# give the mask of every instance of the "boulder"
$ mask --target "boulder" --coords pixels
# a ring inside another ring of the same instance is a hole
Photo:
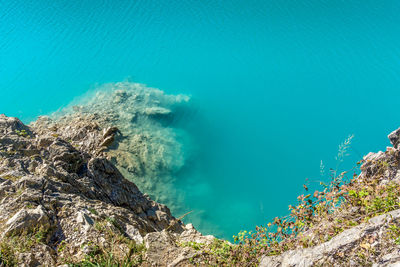
[[[19,211],[11,218],[5,223],[6,227],[2,235],[5,236],[9,236],[14,234],[18,234],[22,232],[29,232],[35,229],[44,228],[46,231],[50,226],[50,222],[48,217],[43,207],[40,205],[34,209],[22,209]]]
[[[32,135],[32,133],[29,128],[30,127],[25,126],[18,118],[12,117],[8,117],[3,114],[0,114],[0,133],[4,135],[7,134],[13,134],[17,135],[19,134],[23,136],[28,135]]]
[[[400,128],[396,130],[389,134],[388,137],[390,141],[394,148],[398,149],[398,147],[400,143]]]

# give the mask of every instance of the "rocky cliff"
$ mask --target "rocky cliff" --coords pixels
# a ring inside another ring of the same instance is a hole
[[[161,195],[160,201],[175,205],[167,196],[174,193],[172,182],[175,174],[184,164],[186,155],[181,140],[185,139],[185,133],[174,127],[179,123],[179,116],[186,113],[187,96],[169,96],[160,91],[129,83],[117,83],[109,90],[98,92],[86,101],[48,117],[42,117],[28,126],[17,119],[0,115],[0,266],[193,266],[394,266],[400,266],[400,129],[388,135],[393,147],[388,147],[385,152],[370,153],[360,162],[362,171],[345,180],[346,172],[335,173],[330,184],[318,191],[299,196],[299,205],[290,207],[291,215],[277,219],[266,227],[257,227],[255,232],[239,234],[237,244],[202,235],[190,224],[186,225],[172,215],[168,207],[153,200],[138,189]]]
[[[108,159],[105,151],[119,132],[115,127],[104,128],[89,121],[82,120],[70,122],[69,127],[57,128],[40,120],[29,127],[16,118],[11,118],[0,114],[0,266],[55,266],[65,264],[79,264],[83,262],[114,260],[119,263],[128,261],[131,266],[135,264],[176,266],[185,264],[195,253],[192,249],[179,247],[178,242],[210,242],[214,237],[204,237],[190,225],[185,226],[181,221],[173,217],[167,207],[154,201],[139,191],[135,184],[125,179],[118,170]],[[74,142],[82,144],[74,146]]]

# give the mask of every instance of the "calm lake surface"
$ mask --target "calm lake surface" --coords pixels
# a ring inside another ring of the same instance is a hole
[[[193,118],[186,118],[197,147],[196,156],[188,162],[177,179],[176,186],[186,206],[173,211],[177,217],[191,210],[195,211],[185,218],[185,222],[192,222],[204,233],[229,238],[241,230],[250,229],[288,211],[288,205],[296,202],[297,195],[303,193],[302,185],[308,177],[312,186],[320,179],[320,162],[323,161],[327,169],[336,167],[335,157],[338,145],[351,133],[355,137],[343,168],[353,166],[360,157],[368,152],[384,149],[388,143],[386,134],[400,126],[399,98],[400,100],[400,1],[392,1],[267,0],[195,1],[90,1],[43,0],[33,1],[0,0],[0,113],[21,118],[25,123],[34,120],[36,116],[50,113],[68,105],[73,99],[104,83],[130,80],[146,84],[172,94],[183,93],[193,97],[197,111]]]

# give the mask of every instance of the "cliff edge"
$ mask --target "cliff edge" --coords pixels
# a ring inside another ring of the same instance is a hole
[[[119,130],[114,127],[103,128],[93,123],[82,121],[78,124],[72,124],[62,130],[71,138],[66,140],[60,130],[38,121],[29,127],[16,118],[0,116],[0,266],[54,266],[68,264],[82,266],[91,262],[130,263],[125,266],[144,265],[157,265],[184,266],[188,259],[197,253],[192,249],[178,246],[178,242],[212,242],[213,236],[204,237],[190,225],[185,225],[179,220],[173,217],[167,207],[152,200],[146,195],[141,193],[135,184],[125,179],[117,168],[107,159],[104,151],[113,141]],[[73,145],[72,139],[82,146]]]
[[[351,179],[346,179],[348,172],[334,173],[331,183],[323,186],[323,190],[299,196],[298,206],[290,206],[291,215],[276,219],[265,227],[256,227],[256,231],[240,233],[235,244],[199,233],[191,224],[184,225],[181,220],[173,217],[168,207],[153,200],[147,195],[142,193],[132,181],[164,173],[169,165],[160,165],[161,154],[148,160],[157,150],[148,149],[148,144],[153,147],[164,146],[157,135],[140,138],[140,133],[129,132],[130,124],[122,123],[119,118],[127,119],[123,111],[116,117],[113,109],[109,115],[102,113],[90,113],[93,107],[84,112],[80,106],[76,111],[56,118],[42,117],[28,126],[23,124],[19,119],[0,115],[0,266],[217,266],[400,266],[400,129],[390,133],[389,139],[393,146],[387,148],[385,152],[369,153],[360,163],[360,173],[354,172]],[[142,129],[146,129],[151,117],[157,112],[157,121],[164,121],[166,110],[155,109],[147,112],[129,112],[142,121]],[[128,159],[139,161],[139,166],[123,166]],[[143,169],[140,164],[145,164],[146,158],[152,165],[151,169]],[[129,180],[125,179],[121,170],[129,176]],[[134,102],[141,98],[131,96]],[[113,124],[125,126],[122,130]]]

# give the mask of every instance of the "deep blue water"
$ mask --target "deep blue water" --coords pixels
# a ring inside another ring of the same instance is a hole
[[[203,120],[192,125],[196,141],[201,149],[190,171],[183,172],[177,186],[184,193],[188,209],[195,211],[185,221],[194,221],[203,232],[228,237],[243,229],[251,229],[278,215],[286,214],[288,205],[294,203],[306,178],[319,179],[320,160],[324,160],[326,167],[335,166],[334,158],[338,145],[350,134],[356,135],[345,166],[351,166],[365,153],[382,149],[388,144],[386,135],[400,125],[400,114],[397,102],[400,97],[400,15],[400,1],[351,0],[347,1],[312,0],[294,1],[285,0],[177,1],[78,1],[44,0],[30,1],[0,0],[0,112],[10,116],[18,116],[26,122],[33,120],[36,116],[54,111],[68,104],[71,100],[102,83],[120,81],[128,78],[171,93],[192,94]]]

